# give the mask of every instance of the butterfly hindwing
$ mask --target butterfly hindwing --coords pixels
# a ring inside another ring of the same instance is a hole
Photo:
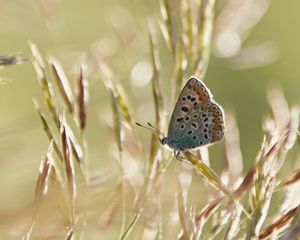
[[[175,149],[183,150],[190,149],[215,142],[221,139],[224,134],[224,121],[223,112],[220,106],[212,100],[212,96],[208,88],[199,80],[195,77],[191,77],[181,91],[170,120],[168,132],[168,145]]]

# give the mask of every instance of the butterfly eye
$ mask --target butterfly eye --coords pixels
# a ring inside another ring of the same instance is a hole
[[[184,123],[183,125],[182,123],[180,126],[181,129],[184,129],[185,127]]]
[[[188,131],[188,135],[192,134],[192,132],[194,131],[190,130]]]
[[[197,123],[194,122],[191,124],[193,128],[198,129],[198,127]]]
[[[161,139],[161,144],[164,145],[166,144],[167,138],[165,137]]]
[[[208,134],[204,134],[204,138],[207,139],[208,139]]]
[[[189,100],[192,102],[193,102],[197,99],[194,97],[193,97]]]
[[[186,97],[183,97],[182,100],[185,101],[186,99]]]
[[[198,116],[198,114],[194,114],[193,117],[195,120]]]
[[[197,138],[197,136],[193,136],[193,140],[196,140]]]
[[[188,115],[185,119],[186,123],[187,122],[191,119],[190,118]]]

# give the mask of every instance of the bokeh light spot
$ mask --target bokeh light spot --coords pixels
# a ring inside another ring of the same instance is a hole
[[[131,81],[133,85],[138,87],[142,87],[148,84],[150,81],[152,77],[152,69],[150,63],[146,61],[140,61],[134,66],[131,72]]]
[[[226,31],[222,33],[221,33],[218,38],[217,41],[217,49],[220,55],[220,57],[225,57],[225,58],[233,56],[238,53],[241,47],[241,40],[239,35],[234,31]]]

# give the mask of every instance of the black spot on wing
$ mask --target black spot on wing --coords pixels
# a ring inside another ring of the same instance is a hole
[[[181,111],[186,112],[190,111],[189,110],[189,108],[185,106],[183,106],[182,108],[181,106]]]
[[[181,122],[183,119],[183,117],[179,118],[176,119],[177,122]]]

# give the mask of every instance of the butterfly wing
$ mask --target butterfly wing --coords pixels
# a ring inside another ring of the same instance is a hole
[[[220,140],[224,135],[224,131],[225,127],[224,122],[224,115],[220,106],[214,101],[208,88],[204,84],[204,83],[195,77],[191,77],[182,90],[179,96],[170,120],[168,132],[168,145],[175,149],[183,150],[190,149],[213,143]]]

